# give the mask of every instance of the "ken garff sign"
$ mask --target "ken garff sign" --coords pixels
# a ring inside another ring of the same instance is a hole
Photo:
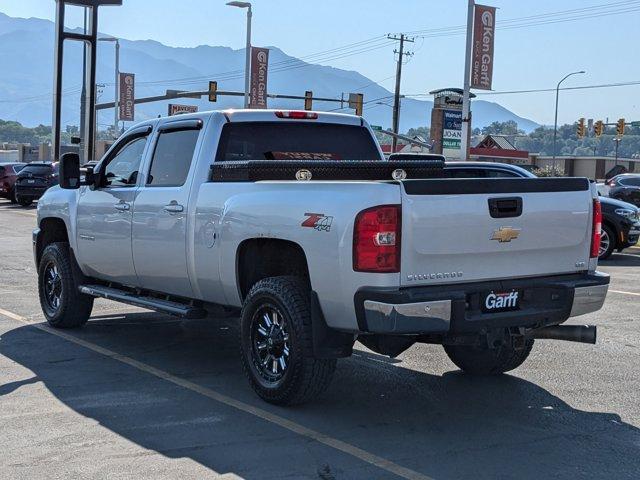
[[[491,90],[492,86],[492,77],[494,58],[495,15],[496,9],[497,8],[475,4],[474,27],[471,73],[471,88]]]
[[[131,73],[119,73],[119,120],[124,121],[134,121],[135,89],[135,75]]]
[[[249,108],[267,108],[267,82],[268,64],[269,50],[265,48],[251,47],[250,98]]]

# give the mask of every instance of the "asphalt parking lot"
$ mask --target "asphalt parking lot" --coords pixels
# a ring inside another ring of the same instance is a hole
[[[91,321],[82,330],[61,332],[49,329],[43,322],[38,301],[30,233],[35,224],[35,209],[20,208],[0,199],[0,478],[94,478],[357,479],[630,478],[640,478],[640,248],[615,255],[600,268],[613,276],[604,310],[570,322],[598,324],[598,345],[538,341],[528,362],[507,376],[479,379],[458,372],[439,346],[417,345],[394,360],[358,348],[354,357],[339,362],[334,382],[327,393],[313,404],[292,408],[276,408],[256,398],[242,374],[234,318],[185,321],[109,302],[97,301]]]

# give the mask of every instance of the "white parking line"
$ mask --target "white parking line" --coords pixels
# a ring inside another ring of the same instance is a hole
[[[347,454],[402,478],[410,480],[432,480],[432,478],[402,466],[345,442],[308,428],[293,421],[220,393],[212,389],[207,388],[121,354],[61,331],[53,329],[42,323],[32,323],[25,317],[0,308],[1,315],[31,326],[47,333],[51,334],[152,375],[254,416],[281,427],[299,435],[318,442],[339,451]]]
[[[613,293],[623,294],[635,296],[640,296],[640,293],[623,291],[612,290],[608,290],[608,292]]]

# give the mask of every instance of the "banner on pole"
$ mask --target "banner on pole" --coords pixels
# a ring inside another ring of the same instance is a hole
[[[250,92],[250,98],[249,107],[254,109],[267,108],[267,84],[268,62],[269,52],[268,48],[251,47]]]
[[[477,4],[476,3],[474,13],[474,27],[471,69],[471,88],[490,90],[492,89],[492,78],[494,58],[495,14],[497,8]]]
[[[119,73],[119,120],[124,121],[134,121],[135,95],[135,90],[134,86],[135,82],[135,75],[131,73]]]

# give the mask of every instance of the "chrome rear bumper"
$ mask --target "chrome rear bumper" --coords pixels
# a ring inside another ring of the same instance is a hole
[[[605,301],[609,284],[604,285],[599,285],[575,288],[574,293],[574,297],[570,317],[573,317],[593,312],[601,309]]]

